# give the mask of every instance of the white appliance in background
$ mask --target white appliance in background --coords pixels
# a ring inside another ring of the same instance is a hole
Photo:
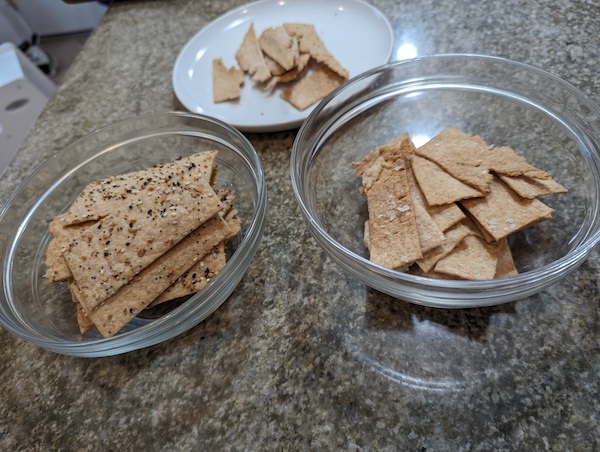
[[[62,0],[3,0],[13,4],[15,8],[35,34],[42,36],[47,36],[67,34],[93,30],[98,24],[103,15],[106,11],[106,6],[98,2],[87,2],[75,4],[66,3]]]
[[[54,91],[55,87],[51,80],[35,65],[12,43],[5,43],[0,45],[0,176],[10,163]]]

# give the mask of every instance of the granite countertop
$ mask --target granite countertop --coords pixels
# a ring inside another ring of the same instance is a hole
[[[357,450],[600,450],[600,321],[599,302],[600,259],[597,252],[575,273],[536,296],[497,307],[446,311],[412,305],[370,290],[343,274],[320,250],[307,231],[294,200],[289,175],[289,157],[296,131],[247,135],[263,161],[270,201],[269,222],[254,264],[227,302],[204,322],[173,340],[123,355],[99,359],[79,359],[55,354],[24,342],[0,328],[0,450],[214,450],[218,449]],[[100,126],[133,115],[182,109],[171,88],[171,70],[179,50],[199,28],[243,1],[146,0],[114,3],[75,61],[3,179],[0,188],[1,205],[19,182],[43,161],[69,143]],[[600,102],[600,5],[597,0],[507,1],[479,0],[377,0],[370,2],[388,17],[395,31],[395,50],[412,43],[418,55],[453,52],[496,55],[531,64],[561,77]]]

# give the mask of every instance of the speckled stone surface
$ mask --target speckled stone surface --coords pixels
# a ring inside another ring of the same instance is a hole
[[[600,260],[597,251],[576,273],[534,297],[498,307],[448,311],[414,306],[372,291],[340,272],[319,249],[306,230],[294,200],[289,175],[289,158],[295,131],[247,135],[264,162],[271,210],[266,235],[252,267],[228,301],[202,324],[168,342],[120,356],[98,359],[79,359],[57,355],[27,343],[0,329],[0,450],[418,450],[570,450],[587,451],[600,450],[600,339],[599,294]],[[102,125],[137,114],[182,109],[171,88],[171,70],[180,48],[199,28],[241,2],[237,1],[118,1],[111,8],[72,66],[0,185],[0,203],[4,203],[16,185],[39,164],[67,144]],[[595,0],[516,1],[466,0],[372,1],[390,19],[396,34],[396,50],[411,42],[419,55],[452,52],[497,55],[537,66],[563,78],[600,102],[600,4]]]

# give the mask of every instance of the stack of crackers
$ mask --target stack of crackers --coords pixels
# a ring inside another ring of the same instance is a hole
[[[363,179],[359,190],[367,199],[369,217],[365,225],[365,246],[369,249],[370,260],[382,266],[434,278],[484,280],[515,275],[517,271],[506,238],[511,234],[550,218],[554,210],[536,198],[546,195],[568,191],[546,172],[529,164],[511,148],[489,146],[480,136],[470,136],[457,129],[447,129],[419,148],[415,147],[406,133],[369,153],[362,161],[353,163],[355,172]]]
[[[317,102],[343,83],[349,76],[348,71],[333,57],[319,37],[314,25],[295,23],[286,23],[282,26],[264,29],[258,39],[252,22],[235,56],[240,68],[232,67],[228,69],[220,58],[213,60],[213,99],[215,103],[233,100],[239,98],[246,73],[266,90],[271,90],[281,83],[288,84],[280,96],[298,109],[303,110]]]
[[[46,264],[46,276],[50,282],[67,282],[77,309],[77,318],[82,334],[96,327],[103,337],[112,337],[144,309],[177,298],[199,292],[225,265],[225,242],[240,232],[240,221],[232,204],[234,197],[231,192],[216,190],[216,150],[196,154],[154,167],[90,183],[74,201],[67,212],[57,216],[50,223],[49,227],[52,238],[47,249]]]

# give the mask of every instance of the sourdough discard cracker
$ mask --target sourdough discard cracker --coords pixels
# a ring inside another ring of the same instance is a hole
[[[318,62],[323,64],[344,79],[349,78],[349,73],[333,56],[327,49],[325,45],[319,37],[317,32],[314,26],[310,24],[292,23],[285,23],[283,26],[290,36],[297,37],[300,52],[308,54]]]
[[[211,267],[210,274],[214,275],[225,266],[224,247],[227,239],[239,232],[240,224],[236,209],[230,208],[235,196],[228,190],[219,190],[217,195],[211,185],[216,185],[215,151],[209,151],[145,170],[109,178],[89,185],[77,199],[69,211],[54,218],[49,227],[53,240],[64,239],[60,246],[61,255],[71,266],[67,281],[77,309],[77,319],[82,335],[95,326],[105,338],[115,334],[146,306],[150,304],[188,269],[196,267],[203,256]],[[200,291],[210,280],[204,274],[198,281],[188,282],[186,290]],[[56,255],[56,245],[49,244],[47,261],[51,262]],[[98,221],[81,222],[84,218],[102,218]],[[177,238],[187,230],[191,231],[181,239]],[[181,288],[174,284],[174,293]],[[66,224],[67,220],[73,221],[72,225]],[[75,270],[74,263],[80,264]]]
[[[537,199],[526,199],[519,196],[496,177],[490,184],[490,190],[486,197],[464,200],[459,203],[475,218],[496,241],[500,240],[512,233],[539,222],[550,218],[553,210]]]
[[[499,247],[497,243],[489,243],[482,239],[473,235],[469,235],[456,245],[452,252],[437,262],[434,268],[435,272],[447,274],[461,279],[480,280],[492,279],[495,275],[498,262]]]
[[[465,214],[461,210],[456,203],[452,203],[434,206],[429,205],[426,200],[415,178],[412,168],[409,164],[407,173],[410,193],[414,203],[418,203],[423,206],[440,231],[444,232],[465,218]],[[407,160],[410,164],[410,159]]]
[[[213,59],[213,101],[216,103],[232,100],[239,98],[241,94],[241,88],[244,82],[244,72],[234,67],[228,68],[224,65],[221,58]]]
[[[487,193],[491,181],[493,177],[485,163],[485,153],[488,149],[488,145],[478,136],[472,137],[457,129],[447,129],[416,150],[418,155],[434,162],[450,175],[482,193]]]
[[[494,278],[500,278],[517,275],[518,272],[515,266],[512,254],[506,238],[498,242],[499,249],[498,252],[498,261]]]
[[[552,179],[548,173],[533,166],[526,162],[524,158],[516,154],[514,150],[506,146],[500,147],[496,147],[490,146],[485,154],[484,163],[488,169],[498,175],[513,176],[525,176],[543,180]]]
[[[142,270],[188,234],[223,208],[211,185],[196,176],[194,181],[182,176],[188,172],[195,173],[194,168],[183,169],[178,168],[174,170],[166,170],[151,183],[152,189],[144,191],[95,225],[82,232],[79,238],[70,244],[63,254],[81,293],[80,301],[88,313],[102,301],[113,294]]]
[[[567,191],[564,187],[552,179],[548,173],[532,166],[510,148],[488,146],[479,136],[471,137],[456,129],[448,129],[417,150],[403,151],[401,143],[410,141],[408,135],[404,134],[371,152],[362,160],[353,164],[356,174],[362,177],[362,184],[359,190],[367,199],[369,218],[364,226],[364,243],[374,261],[388,267],[407,271],[420,276],[442,279],[463,279],[482,280],[512,276],[518,273],[505,236],[538,222],[549,219],[554,210],[537,200],[537,196]],[[384,251],[391,254],[378,261],[372,257],[377,241],[372,232],[385,215],[385,208],[377,212],[374,207],[384,199],[393,200],[398,189],[398,179],[387,178],[384,169],[390,169],[390,161],[396,162],[394,169],[402,169],[401,161],[408,165],[405,172],[408,194],[406,205],[411,201],[417,227],[417,235],[398,230],[384,236],[387,247]],[[397,263],[396,246],[412,250],[418,240],[423,255],[401,268]],[[465,174],[456,174],[462,168]],[[403,161],[397,158],[403,154]],[[371,198],[376,191],[377,198]]]
[[[113,295],[106,299],[98,306],[90,310],[86,308],[86,313],[96,326],[103,337],[110,337],[115,334],[165,290],[195,263],[201,259],[215,246],[223,240],[231,236],[232,231],[221,217],[217,215],[194,231],[188,236],[174,246],[144,269],[128,284],[123,286]]]
[[[242,45],[236,53],[236,58],[243,72],[248,73],[254,81],[261,83],[260,88],[269,91],[284,85],[281,97],[299,110],[303,110],[314,104],[331,92],[349,77],[349,73],[329,52],[318,36],[314,26],[307,24],[287,24],[269,27],[263,30],[257,40],[253,22],[245,35]],[[220,97],[226,100],[234,97],[235,83],[240,82],[236,75],[233,81],[229,82],[232,86]],[[214,85],[220,81],[216,79],[212,81]],[[224,73],[224,69],[220,68],[220,73]],[[213,91],[217,92],[216,85]]]
[[[293,69],[299,54],[298,44],[297,39],[290,37],[286,30],[281,25],[280,27],[268,28],[263,31],[258,39],[259,45],[262,51],[281,66],[287,71]]]
[[[281,97],[293,105],[300,110],[304,110],[318,101],[322,99],[342,84],[344,80],[336,74],[324,67],[319,67],[309,75],[299,80],[292,86],[284,90]]]
[[[551,194],[566,193],[567,189],[553,179],[539,179],[522,175],[520,176],[511,176],[499,175],[500,179],[523,198],[532,199]]]
[[[238,51],[236,52],[235,57],[240,67],[244,72],[248,72],[254,81],[265,82],[270,79],[271,75],[263,56],[254,28],[254,23],[251,24]]]
[[[96,221],[113,213],[116,209],[142,193],[152,191],[157,180],[168,173],[177,173],[185,179],[182,183],[193,182],[194,178],[201,178],[207,181],[211,180],[215,167],[216,151],[206,151],[182,158],[175,161],[142,170],[91,182],[74,201],[67,212],[60,219],[61,223],[65,226],[91,221]]]
[[[435,163],[429,160],[415,155],[410,160],[410,164],[414,175],[429,205],[434,206],[450,204],[466,198],[482,197],[483,193],[475,189],[471,186],[452,176]]]
[[[452,252],[455,246],[467,236],[472,234],[475,232],[463,221],[462,221],[445,232],[445,239],[442,244],[423,255],[421,259],[416,260],[416,264],[425,272],[430,272],[435,266],[437,262]]]
[[[228,211],[223,217],[227,224],[230,230],[229,236],[213,248],[213,250],[193,265],[185,274],[181,276],[148,306],[153,307],[161,303],[177,298],[196,293],[203,289],[210,281],[215,276],[223,269],[226,263],[225,246],[227,239],[238,234],[241,229],[240,219],[237,215],[237,210],[227,207],[227,202],[231,203],[234,200],[230,199],[224,202]]]
[[[410,198],[406,170],[405,157],[415,151],[414,147],[407,134],[396,139],[390,146],[381,148],[371,153],[361,162],[354,163],[355,172],[362,177],[362,193],[367,199],[369,214],[369,227],[370,259],[374,262],[389,268],[403,268],[422,257],[414,208]]]
[[[277,84],[282,83],[287,83],[292,81],[298,78],[303,73],[309,62],[310,58],[309,54],[300,54],[297,60],[296,66],[292,69],[279,75],[274,75],[268,83],[265,88],[269,90],[274,88]]]

